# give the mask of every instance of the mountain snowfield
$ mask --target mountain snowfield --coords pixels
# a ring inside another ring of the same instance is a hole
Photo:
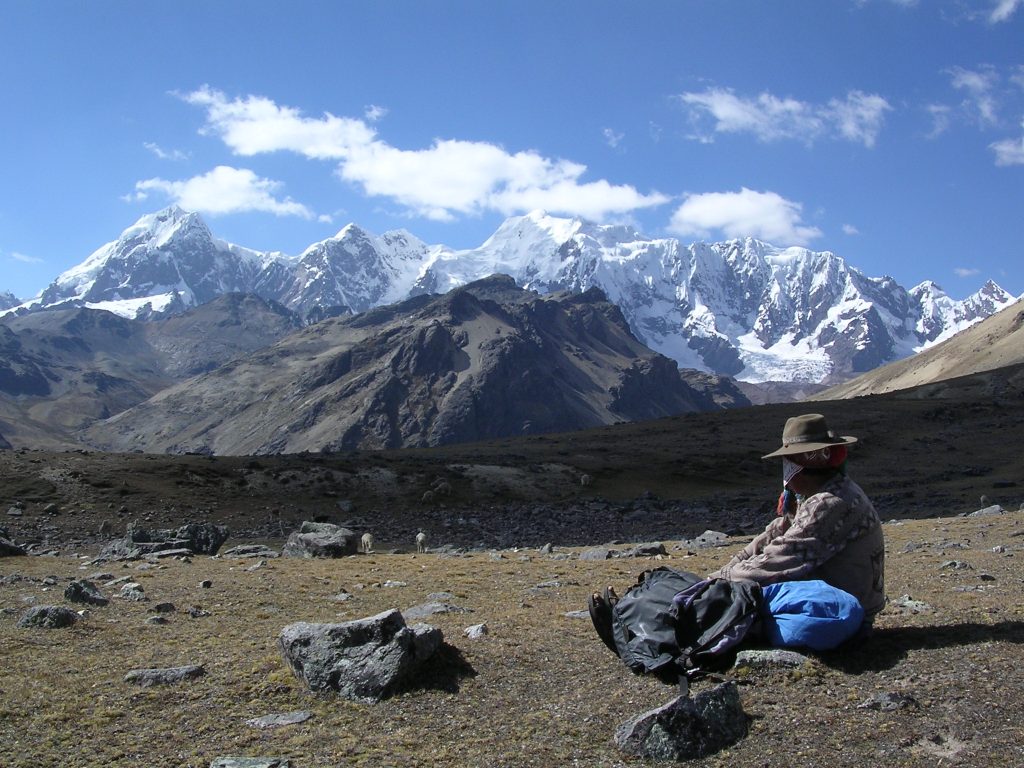
[[[674,238],[648,238],[630,227],[553,217],[539,211],[506,220],[480,247],[464,250],[426,244],[402,229],[376,236],[352,224],[297,256],[251,250],[215,238],[199,215],[173,207],[145,216],[77,266],[60,275],[40,296],[12,311],[27,311],[57,305],[83,305],[133,317],[180,311],[229,292],[251,293],[279,302],[310,321],[348,311],[356,313],[424,293],[442,293],[494,273],[509,274],[520,286],[542,293],[599,287],[621,310],[636,336],[652,349],[676,360],[679,366],[728,375],[747,382],[784,381],[834,383],[934,345],[1017,300],[991,281],[962,301],[953,300],[930,280],[907,291],[889,277],[869,278],[832,253],[796,247],[779,248],[752,238],[686,245]]]

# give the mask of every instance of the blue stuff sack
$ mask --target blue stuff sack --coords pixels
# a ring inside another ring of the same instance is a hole
[[[777,583],[763,587],[763,601],[761,610],[763,631],[768,642],[777,647],[806,647],[817,651],[833,649],[856,634],[864,618],[864,609],[855,597],[820,580],[808,580]]]

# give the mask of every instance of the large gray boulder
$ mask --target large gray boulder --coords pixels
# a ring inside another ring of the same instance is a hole
[[[15,556],[24,556],[27,554],[25,550],[13,542],[9,537],[5,529],[0,528],[0,557]]]
[[[125,536],[106,545],[100,554],[100,558],[111,560],[130,560],[173,550],[187,550],[194,554],[215,555],[229,535],[229,529],[225,526],[205,522],[201,523],[189,522],[175,529],[148,530],[133,523],[129,525]]]
[[[442,630],[420,623],[409,628],[399,610],[392,609],[364,619],[334,624],[295,623],[284,627],[278,639],[279,649],[296,676],[305,681],[310,690],[317,692],[332,691],[347,699],[371,704],[391,695],[400,684],[412,678],[440,647],[443,641]]]
[[[80,603],[98,606],[105,606],[110,602],[98,589],[93,583],[84,579],[74,581],[65,589],[64,596],[66,600],[76,603]]]
[[[80,618],[76,612],[63,606],[50,606],[42,605],[30,608],[22,617],[16,625],[20,628],[42,628],[49,629],[70,627]]]
[[[721,684],[692,698],[679,696],[661,707],[641,714],[620,725],[614,736],[615,743],[622,751],[639,757],[678,761],[704,757],[736,743],[747,735],[748,719],[742,709],[736,684],[730,682]]]
[[[318,558],[337,558],[357,554],[359,538],[354,531],[329,523],[308,522],[302,522],[301,528],[290,535],[282,551],[282,555],[289,557]]]

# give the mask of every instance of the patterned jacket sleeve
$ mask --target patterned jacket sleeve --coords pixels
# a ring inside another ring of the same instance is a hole
[[[751,580],[764,585],[803,578],[815,570],[842,548],[850,531],[856,524],[849,505],[842,499],[830,493],[819,493],[805,500],[798,509],[789,528],[780,533],[781,526],[771,525],[714,576],[734,580]]]
[[[710,574],[710,578],[729,578],[725,573],[739,563],[747,560],[760,554],[768,543],[783,534],[789,525],[790,521],[783,517],[775,517],[766,528],[751,541],[724,566],[717,572]]]

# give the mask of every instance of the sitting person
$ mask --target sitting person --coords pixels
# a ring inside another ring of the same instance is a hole
[[[884,544],[880,520],[868,497],[846,474],[847,447],[858,440],[854,437],[837,435],[828,429],[824,415],[808,414],[788,419],[783,430],[782,447],[762,458],[781,458],[784,490],[779,502],[778,516],[752,542],[709,578],[754,581],[764,586],[780,582],[819,579],[856,597],[863,607],[865,628],[869,629],[874,617],[884,606]]]

